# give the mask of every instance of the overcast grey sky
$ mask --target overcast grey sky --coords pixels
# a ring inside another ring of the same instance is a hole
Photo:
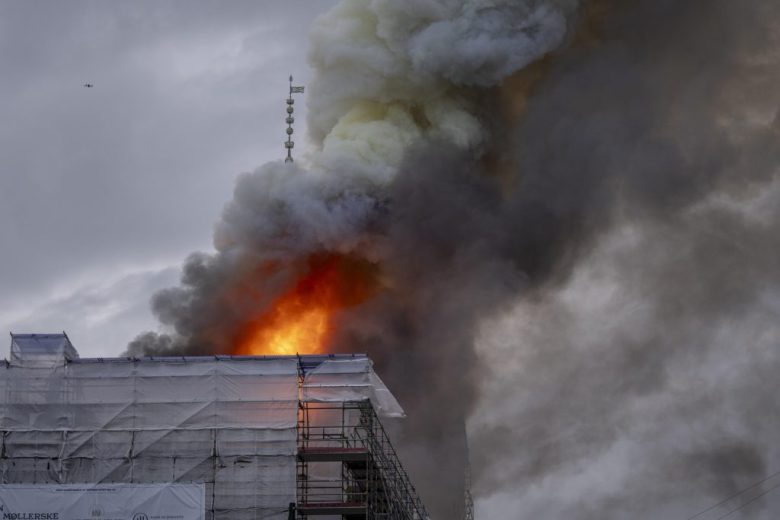
[[[336,2],[330,1],[132,2],[3,0],[0,4],[0,202],[0,331],[67,331],[83,355],[116,355],[138,331],[156,329],[147,301],[155,289],[176,283],[179,266],[190,251],[210,249],[213,225],[231,193],[236,175],[283,154],[285,96],[288,73],[304,84],[307,78],[307,32],[314,18]],[[297,107],[298,142],[305,126],[303,104]]]

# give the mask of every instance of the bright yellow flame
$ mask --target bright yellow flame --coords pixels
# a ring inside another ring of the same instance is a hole
[[[334,316],[342,309],[358,304],[373,294],[376,287],[376,268],[365,262],[334,255],[321,256],[309,259],[309,271],[293,286],[274,301],[267,312],[248,323],[237,339],[234,353],[238,355],[287,355],[320,353],[326,348],[333,331]]]
[[[288,355],[293,355],[297,353],[314,353],[319,351],[328,331],[329,316],[328,309],[316,307],[297,313],[288,313],[285,309],[277,308],[275,315],[281,315],[275,327],[268,329],[260,329],[250,341],[247,346],[249,351],[245,354]]]

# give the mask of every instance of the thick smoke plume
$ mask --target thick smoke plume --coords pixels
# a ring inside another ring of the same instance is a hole
[[[240,178],[215,232],[216,254],[195,254],[186,262],[181,286],[156,294],[152,306],[170,334],[143,333],[129,347],[130,354],[230,353],[245,326],[265,312],[273,298],[310,269],[313,257],[336,255],[369,272],[377,287],[371,297],[340,312],[329,350],[367,352],[410,415],[399,431],[403,459],[437,520],[462,517],[463,423],[468,418],[477,495],[489,517],[580,518],[682,518],[778,469],[778,313],[780,309],[778,139],[780,6],[753,0],[590,2],[526,0],[504,1],[346,0],[320,19],[312,33],[311,63],[316,73],[309,100],[311,137],[317,147],[306,167],[272,162]],[[760,500],[750,505],[756,518],[772,504]]]
[[[514,511],[524,518],[635,519],[686,518],[780,470],[778,393],[780,288],[780,178],[780,89],[780,5],[762,1],[653,1],[603,2],[590,6],[599,19],[594,33],[556,54],[535,86],[524,117],[511,136],[522,178],[508,205],[515,208],[516,240],[534,260],[519,255],[534,287],[484,327],[478,351],[484,364],[494,368],[482,387],[484,404],[470,420],[479,495],[491,497],[484,510],[490,518]],[[696,518],[715,519],[744,504],[741,518],[775,518],[780,504],[776,492],[749,502],[778,483],[776,478]]]

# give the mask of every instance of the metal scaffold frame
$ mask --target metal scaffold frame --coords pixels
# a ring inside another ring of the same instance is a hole
[[[299,409],[297,471],[297,512],[300,519],[317,516],[340,516],[346,520],[428,520],[429,516],[406,472],[402,466],[388,436],[369,401],[333,403],[302,402]]]

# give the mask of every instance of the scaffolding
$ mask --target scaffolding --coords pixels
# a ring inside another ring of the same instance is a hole
[[[428,520],[429,516],[406,472],[402,466],[386,432],[369,401],[359,401],[336,403],[301,402],[299,408],[297,463],[297,515],[302,519],[321,516],[340,517],[345,520]]]
[[[228,356],[129,358],[80,358],[65,334],[16,334],[12,335],[11,360],[0,364],[0,491],[6,486],[22,485],[45,491],[73,485],[83,489],[117,486],[150,486],[161,491],[177,485],[200,485],[204,496],[201,519],[210,520],[332,519],[429,520],[378,418],[404,416],[401,407],[375,372],[368,357],[358,354],[260,357]]]

